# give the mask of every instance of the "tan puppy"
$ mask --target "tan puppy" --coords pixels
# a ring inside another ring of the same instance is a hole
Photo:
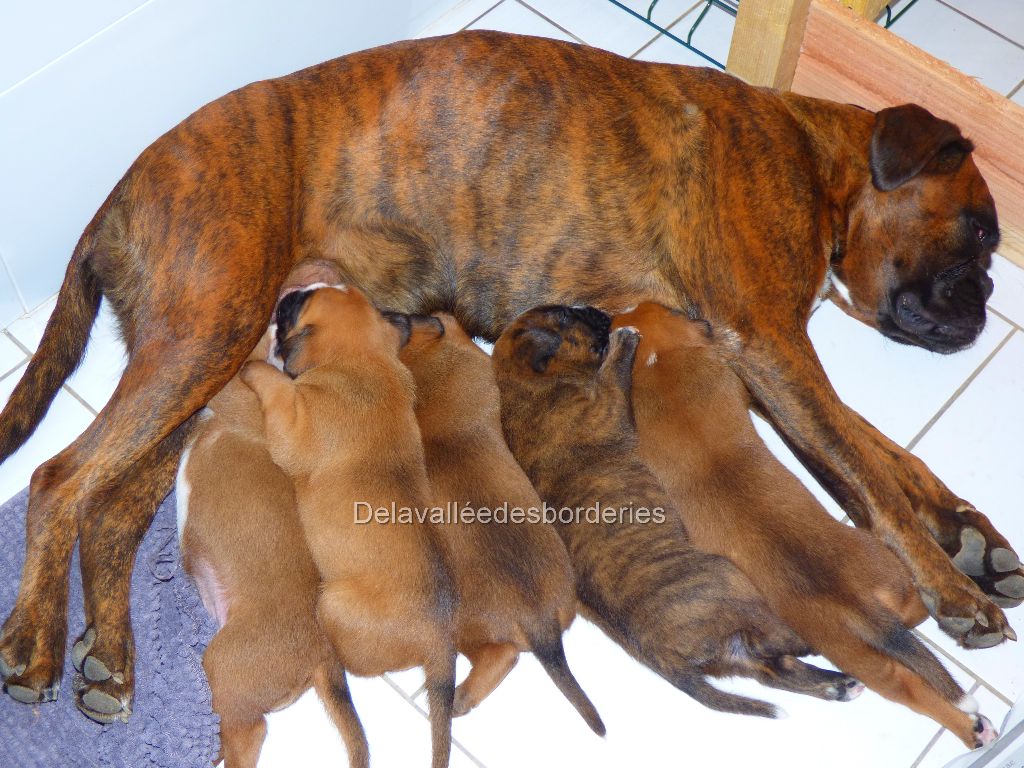
[[[419,666],[425,670],[433,743],[433,768],[446,767],[450,753],[455,661],[452,627],[456,598],[450,576],[432,528],[419,524],[357,522],[358,505],[416,509],[430,498],[420,435],[413,410],[414,387],[411,375],[398,359],[399,333],[357,290],[340,287],[295,291],[281,300],[277,313],[277,342],[284,373],[265,363],[251,362],[242,369],[241,378],[259,397],[273,460],[293,479],[304,534],[324,585],[317,604],[318,617],[345,670],[366,677]]]
[[[977,713],[977,703],[961,689],[942,665],[906,627],[918,624],[928,615],[912,583],[908,569],[873,534],[841,524],[830,516],[805,487],[772,455],[754,429],[748,413],[750,398],[740,379],[714,351],[705,325],[656,304],[641,304],[636,310],[616,317],[612,327],[634,327],[642,333],[633,372],[633,402],[642,455],[672,497],[696,546],[729,558],[754,581],[772,609],[819,652],[878,692],[940,722],[972,748],[989,742],[997,736],[990,722]]]
[[[495,345],[493,358],[501,397],[501,420],[510,448],[543,499],[559,509],[558,531],[566,545],[577,576],[577,595],[587,615],[631,655],[707,707],[720,711],[774,717],[779,711],[767,703],[721,691],[708,683],[706,677],[747,676],[778,688],[829,699],[849,700],[864,688],[856,681],[839,673],[818,669],[795,658],[808,652],[807,644],[773,613],[747,577],[725,558],[700,551],[690,543],[678,514],[655,477],[640,458],[630,400],[631,372],[638,334],[621,328],[609,337],[610,316],[595,309],[551,305],[529,310],[512,323]],[[560,510],[601,509],[599,520],[572,514],[563,520]]]
[[[303,537],[290,480],[271,460],[264,435],[262,414],[255,394],[235,377],[211,402],[204,412],[183,455],[177,478],[178,520],[184,567],[197,583],[205,605],[221,627],[204,653],[203,662],[213,696],[213,708],[221,720],[221,752],[228,768],[255,768],[266,732],[265,714],[291,703],[313,684],[343,737],[353,768],[369,765],[366,739],[350,699],[346,677],[316,621],[315,606],[320,580]],[[334,265],[309,261],[296,266],[284,290],[312,280],[336,278]],[[266,358],[271,339],[268,333],[249,357],[254,360]]]
[[[489,695],[515,665],[520,652],[533,652],[557,686],[595,732],[604,735],[604,724],[567,665],[561,637],[576,616],[575,578],[564,546],[554,529],[540,521],[524,521],[528,510],[540,511],[542,501],[508,449],[501,431],[499,396],[490,359],[461,328],[452,316],[444,314],[434,317],[412,316],[409,339],[399,356],[413,374],[417,390],[416,415],[424,444],[427,468],[437,504],[492,511],[502,508],[507,516],[517,509],[525,517],[517,522],[481,518],[461,524],[457,521],[438,526],[460,595],[456,635],[457,649],[473,662],[470,674],[455,690],[455,715],[465,714]]]

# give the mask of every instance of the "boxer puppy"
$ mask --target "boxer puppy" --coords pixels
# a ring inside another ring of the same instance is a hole
[[[490,360],[450,315],[411,318],[410,336],[399,357],[412,373],[416,387],[416,416],[424,444],[427,470],[437,504],[453,503],[459,508],[518,511],[524,519],[500,522],[485,519],[437,526],[461,597],[456,617],[456,645],[473,664],[468,677],[456,688],[454,714],[463,715],[479,704],[510,672],[521,652],[533,652],[558,688],[595,732],[604,736],[604,724],[567,665],[561,637],[576,616],[575,579],[566,550],[556,532],[541,521],[527,522],[524,514],[541,509],[540,498],[507,447],[501,429],[498,393]]]
[[[320,578],[303,536],[291,481],[271,459],[264,434],[263,417],[256,395],[236,377],[211,401],[184,454],[176,483],[184,568],[195,580],[207,609],[221,626],[203,655],[203,663],[213,696],[213,709],[221,719],[221,752],[227,768],[255,768],[266,733],[265,714],[289,705],[312,684],[343,737],[352,768],[369,766],[367,742],[349,693],[345,672],[317,623],[316,606]],[[270,343],[269,334],[257,347],[250,360],[265,359]]]
[[[755,678],[766,685],[828,699],[849,700],[863,689],[853,678],[807,665],[794,657],[808,653],[807,645],[770,610],[748,579],[724,557],[700,552],[689,541],[677,511],[652,473],[640,459],[630,401],[631,368],[639,336],[632,329],[620,329],[609,337],[610,317],[597,309],[550,306],[531,309],[513,322],[496,343],[493,356],[501,398],[502,425],[511,450],[544,500],[558,508],[584,509],[595,505],[616,511],[613,521],[560,520],[558,527],[577,575],[577,595],[587,615],[634,657],[704,705],[720,711],[773,717],[778,713],[773,705],[716,690],[704,678],[737,675]]]
[[[369,765],[366,740],[349,695],[346,677],[317,623],[314,609],[320,580],[301,531],[291,481],[270,459],[263,430],[263,418],[255,394],[236,377],[212,400],[202,416],[183,455],[175,485],[184,568],[196,582],[206,608],[221,626],[204,653],[203,662],[221,725],[221,751],[227,767],[255,767],[266,732],[265,714],[287,705],[313,684],[344,739],[352,768]],[[298,264],[286,282],[285,292],[311,282],[339,279],[333,263],[309,261]],[[85,675],[101,662],[83,654],[88,649],[77,646],[74,655]],[[272,339],[270,331],[251,353],[250,360],[266,359]],[[93,700],[91,710],[102,706]]]
[[[977,712],[977,704],[907,627],[920,623],[928,613],[917,595],[906,567],[872,534],[838,523],[772,454],[758,436],[749,417],[750,397],[737,377],[715,353],[705,323],[694,322],[657,304],[645,304],[614,319],[613,327],[634,327],[642,334],[634,363],[632,395],[641,455],[671,497],[696,547],[728,558],[755,583],[771,609],[818,652],[877,692],[939,722],[973,749],[997,737],[991,723]]]
[[[562,41],[475,31],[451,36],[395,43],[239,89],[198,110],[147,148],[113,189],[76,244],[52,317],[34,356],[0,416],[0,461],[24,443],[83,354],[102,296],[108,300],[124,331],[129,360],[116,392],[89,429],[32,476],[26,556],[17,600],[0,633],[0,674],[10,695],[25,703],[53,700],[59,687],[65,643],[68,568],[76,537],[80,537],[85,611],[94,653],[118,678],[90,684],[129,705],[132,693],[132,641],[127,601],[133,555],[158,503],[170,487],[192,418],[237,371],[268,324],[281,284],[294,262],[311,255],[332,259],[379,306],[405,312],[452,311],[469,332],[492,340],[523,310],[544,303],[589,303],[615,310],[654,300],[705,319],[716,329],[716,343],[779,431],[858,525],[870,527],[908,565],[930,613],[963,646],[978,647],[1015,636],[1002,610],[1024,600],[1024,571],[1011,545],[980,512],[937,479],[925,465],[844,406],[827,380],[805,330],[812,307],[825,298],[890,338],[941,352],[961,350],[979,337],[993,283],[986,273],[999,237],[996,207],[957,126],[911,104],[872,111],[757,87],[713,70],[642,62]]]
[[[283,298],[277,312],[277,352],[283,363],[283,372],[265,363],[250,362],[242,369],[241,379],[258,397],[272,458],[293,480],[302,529],[323,583],[317,602],[317,616],[343,667],[354,675],[371,676],[418,666],[425,670],[433,744],[432,768],[446,767],[450,754],[455,661],[452,621],[457,600],[453,582],[432,529],[415,521],[391,524],[357,518],[357,505],[418,509],[431,497],[421,441],[413,410],[414,387],[411,375],[398,359],[400,332],[377,311],[358,290],[342,287],[294,291]]]

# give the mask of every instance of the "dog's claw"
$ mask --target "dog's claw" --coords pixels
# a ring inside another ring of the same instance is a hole
[[[1003,631],[1004,636],[1008,639],[1015,642],[1018,640],[1016,633],[1011,626],[1007,625]]]
[[[1021,564],[1018,556],[1011,550],[1001,547],[995,547],[990,554],[990,561],[994,570],[1001,573],[1013,571],[1020,567]]]
[[[982,611],[978,611],[975,616],[975,621],[980,625],[987,628],[989,625],[988,619]]]

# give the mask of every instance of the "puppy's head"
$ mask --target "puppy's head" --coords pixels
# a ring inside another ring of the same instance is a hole
[[[497,365],[511,367],[518,375],[528,377],[553,376],[576,376],[592,374],[599,369],[608,350],[611,316],[593,307],[573,307],[558,305],[535,307],[522,314],[506,328],[495,344],[493,356]]]
[[[971,156],[973,146],[952,123],[939,119],[917,105],[905,105],[878,111],[868,151],[870,176],[854,199],[849,215],[849,228],[841,257],[833,266],[835,276],[846,289],[841,303],[849,312],[893,340],[942,353],[952,353],[971,345],[983,329],[986,317],[985,304],[994,286],[987,272],[1000,237],[994,201]]]
[[[361,350],[374,349],[397,354],[402,335],[401,322],[391,322],[369,302],[361,292],[345,285],[303,289],[288,293],[279,303],[276,313],[276,351],[282,362],[283,370],[293,378],[312,368],[338,360],[343,360]]]
[[[641,362],[645,356],[680,348],[701,348],[711,346],[710,327],[705,320],[691,320],[683,313],[656,303],[646,302],[633,309],[613,317],[612,328],[634,327],[640,332],[641,337],[637,360]]]

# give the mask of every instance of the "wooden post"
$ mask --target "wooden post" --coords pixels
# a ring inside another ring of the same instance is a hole
[[[800,50],[810,0],[741,0],[727,62],[727,70],[750,84],[785,89],[790,88]]]
[[[854,104],[873,110],[910,102],[919,103],[934,114],[957,124],[976,147],[973,157],[983,175],[996,203],[1003,238],[998,252],[1024,267],[1024,145],[1024,108],[984,86],[953,67],[843,7],[837,0],[812,0],[806,23],[806,30],[791,89],[796,93]]]
[[[890,0],[842,0],[843,4],[864,18],[870,21],[874,21],[878,19],[885,7],[890,4]]]

